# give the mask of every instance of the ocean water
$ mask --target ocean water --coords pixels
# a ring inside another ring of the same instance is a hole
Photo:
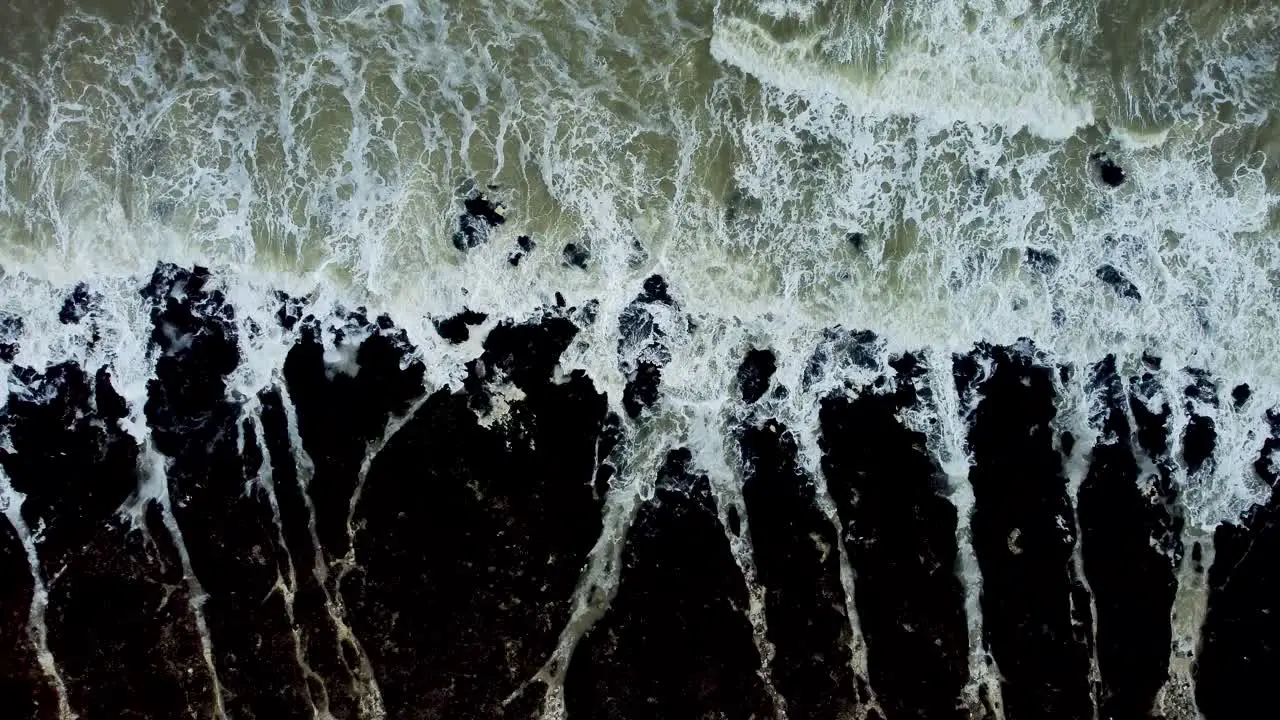
[[[672,446],[687,446],[725,508],[742,501],[730,432],[751,415],[732,388],[744,351],[755,346],[775,349],[778,384],[807,391],[771,399],[770,412],[796,434],[798,462],[821,486],[820,400],[878,373],[851,365],[812,373],[813,355],[832,326],[874,331],[880,361],[917,352],[933,372],[934,404],[901,420],[924,433],[961,512],[959,569],[967,584],[972,704],[994,676],[982,652],[979,567],[968,534],[966,405],[947,371],[953,354],[1030,338],[1047,362],[1082,368],[1112,354],[1123,377],[1143,372],[1143,354],[1160,358],[1159,385],[1172,389],[1194,384],[1200,370],[1218,378],[1208,395],[1187,401],[1217,432],[1214,463],[1173,470],[1188,543],[1266,502],[1271,491],[1253,469],[1269,435],[1266,412],[1280,402],[1280,7],[1269,0],[1124,0],[664,1],[565,0],[375,1],[0,0],[0,312],[21,319],[21,343],[9,365],[41,368],[72,359],[85,368],[108,367],[131,413],[122,421],[141,444],[150,434],[142,412],[154,370],[150,309],[139,293],[159,261],[208,267],[233,306],[244,343],[229,382],[233,397],[251,398],[276,384],[297,337],[274,322],[278,289],[301,298],[318,318],[360,305],[395,318],[424,364],[426,388],[460,388],[488,330],[504,319],[534,318],[560,294],[571,307],[597,302],[597,316],[560,357],[560,374],[582,368],[621,416],[627,375],[644,351],[619,364],[620,326],[647,277],[663,275],[678,303],[651,309],[666,344],[661,397],[641,423],[629,419],[605,523],[616,546]],[[1084,371],[1059,383],[1057,423],[1080,439],[1099,436]],[[503,215],[473,248],[454,246],[464,200],[483,193]],[[488,316],[465,344],[447,343],[433,324],[466,308]],[[94,323],[60,322],[64,299],[82,282],[95,298]],[[1198,594],[1186,589],[1174,639],[1195,645]],[[1127,172],[1122,186],[1102,184],[1093,155],[1103,151]],[[334,373],[358,374],[356,357],[333,341],[325,358]],[[1168,692],[1168,717],[1197,717],[1191,700]],[[1087,478],[1079,451],[1065,469],[1075,492]],[[583,268],[564,261],[568,243],[589,251]],[[750,543],[730,539],[739,561],[750,570]],[[1169,434],[1182,438],[1191,419],[1175,411]],[[617,575],[599,554],[587,574]],[[1234,403],[1231,391],[1248,384],[1250,401]],[[753,620],[761,624],[763,595],[752,598]],[[161,480],[140,498],[166,495]]]
[[[35,365],[82,352],[55,315],[69,287],[84,280],[102,288],[112,322],[101,331],[136,337],[130,287],[160,259],[215,267],[247,310],[275,287],[390,311],[424,349],[437,343],[426,320],[467,307],[502,318],[526,315],[561,290],[573,303],[599,299],[603,319],[577,363],[617,396],[621,384],[608,347],[618,313],[644,276],[663,272],[702,325],[670,382],[671,409],[715,402],[742,345],[755,340],[784,348],[782,375],[795,374],[821,328],[834,324],[872,329],[897,349],[962,350],[978,340],[1005,342],[1027,336],[1065,362],[1088,362],[1110,351],[1128,359],[1151,350],[1175,367],[1200,366],[1269,394],[1279,371],[1276,286],[1277,9],[1261,0],[1201,8],[1198,3],[683,3],[675,4],[399,3],[34,3],[9,0],[4,13],[18,23],[0,52],[0,137],[4,138],[0,200],[3,306],[31,326],[20,360]],[[490,242],[463,254],[449,242],[468,186],[488,186],[509,210]],[[1239,512],[1258,490],[1224,477],[1223,503],[1203,510],[1207,525]],[[1129,173],[1117,190],[1098,183],[1087,158],[1108,151]],[[1118,297],[1095,277],[1102,264],[1112,264],[1141,291],[1141,303]],[[98,351],[125,373],[143,351],[124,340]],[[591,249],[587,270],[564,266],[559,249],[571,241]],[[507,264],[517,234],[531,234],[539,245],[515,269]],[[1029,246],[1060,260],[1047,276],[1020,262]],[[432,369],[437,383],[455,376],[447,361]],[[264,349],[258,377],[279,361]]]

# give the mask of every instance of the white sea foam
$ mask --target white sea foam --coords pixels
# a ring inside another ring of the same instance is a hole
[[[820,52],[818,37],[782,42],[773,41],[763,29],[741,18],[725,18],[716,28],[710,45],[713,56],[773,86],[801,94],[808,99],[833,96],[863,115],[885,118],[897,116],[921,118],[931,129],[943,130],[956,123],[1001,126],[1013,132],[1026,128],[1037,136],[1062,141],[1094,121],[1090,104],[1072,99],[1069,84],[1056,75],[1051,65],[1026,49],[1024,39],[1017,35],[993,38],[952,29],[929,45],[903,47],[889,53],[884,70],[868,78],[849,66],[835,65]]]
[[[649,4],[642,23],[631,8],[570,1],[555,18],[528,2],[441,5],[397,2],[376,5],[231,7],[185,28],[169,26],[158,5],[126,25],[74,15],[60,22],[43,57],[0,61],[0,307],[26,321],[18,363],[39,367],[65,359],[112,367],[116,385],[134,408],[146,400],[148,314],[138,290],[157,260],[209,264],[235,307],[245,351],[230,386],[247,397],[272,382],[293,339],[273,321],[272,288],[306,296],[321,317],[338,305],[389,312],[421,351],[431,387],[457,386],[476,345],[452,346],[437,338],[430,321],[468,307],[497,318],[526,318],[562,291],[571,305],[599,300],[599,318],[564,355],[565,368],[583,367],[616,404],[625,382],[615,356],[619,314],[651,272],[665,275],[695,329],[673,333],[655,431],[637,438],[635,476],[650,472],[660,447],[689,442],[701,453],[723,453],[723,439],[705,431],[738,410],[726,399],[741,351],[752,344],[776,348],[779,382],[795,390],[822,328],[836,323],[880,332],[891,351],[924,349],[940,359],[981,339],[1008,343],[1024,335],[1061,360],[1086,364],[1111,351],[1129,358],[1151,349],[1173,367],[1196,366],[1273,393],[1280,384],[1280,297],[1272,287],[1280,265],[1268,228],[1278,205],[1258,156],[1226,162],[1212,144],[1225,130],[1201,116],[1234,102],[1242,109],[1231,123],[1260,123],[1275,48],[1204,44],[1205,71],[1189,79],[1197,94],[1174,125],[1155,131],[1093,128],[1101,112],[1080,74],[1053,51],[1063,32],[1088,32],[1099,21],[1071,2],[1056,11],[1026,3],[900,3],[865,24],[808,32],[802,27],[828,5],[763,2],[754,12],[802,24],[789,39],[774,39],[754,19],[700,6]],[[485,245],[460,255],[448,240],[457,223],[459,182],[497,182],[511,217]],[[1230,519],[1259,496],[1243,463],[1232,460],[1193,501],[1197,523]],[[838,384],[793,394],[773,408],[798,434],[805,467],[817,471],[816,396]],[[104,297],[92,322],[65,326],[56,317],[66,292],[81,279]],[[1129,172],[1129,182],[1114,191],[1097,186],[1086,159],[1102,143]],[[1140,304],[1119,297],[1095,276],[1102,264],[1114,265],[1143,293]],[[1027,246],[1056,253],[1057,272],[1045,278],[1018,263]],[[588,271],[562,266],[560,248],[585,241],[593,255]],[[506,261],[523,231],[540,244],[515,269]],[[1244,458],[1254,440],[1223,439]],[[1176,56],[1143,60],[1176,73]],[[844,238],[853,231],[866,236],[862,252]]]

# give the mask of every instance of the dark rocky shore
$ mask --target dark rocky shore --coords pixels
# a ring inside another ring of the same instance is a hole
[[[161,265],[141,292],[151,309],[154,371],[144,408],[128,408],[107,367],[12,367],[3,425],[4,516],[0,532],[0,716],[16,720],[97,719],[536,718],[555,700],[575,719],[745,720],[879,718],[1140,719],[1160,716],[1156,698],[1168,679],[1178,577],[1205,576],[1210,594],[1194,675],[1198,706],[1207,720],[1237,720],[1269,705],[1269,680],[1280,675],[1280,494],[1213,536],[1211,565],[1204,547],[1185,547],[1174,471],[1194,472],[1215,461],[1215,423],[1200,412],[1221,381],[1201,372],[1186,388],[1159,388],[1157,357],[1127,378],[1110,356],[1091,367],[1059,367],[1027,341],[1010,347],[978,345],[943,369],[967,408],[972,544],[982,576],[983,652],[1000,686],[982,688],[983,704],[966,701],[972,671],[953,492],[921,429],[902,419],[935,406],[924,356],[902,355],[879,367],[874,334],[833,329],[815,353],[805,383],[837,366],[873,371],[879,379],[821,399],[821,478],[802,467],[795,433],[771,413],[769,399],[809,389],[777,385],[773,350],[744,347],[742,368],[724,387],[750,409],[735,434],[745,513],[728,507],[688,448],[667,447],[651,499],[640,502],[620,548],[620,581],[607,609],[579,638],[572,624],[580,576],[600,536],[618,447],[661,406],[667,323],[685,321],[678,291],[657,275],[645,281],[625,311],[617,351],[627,397],[609,399],[584,372],[556,366],[595,309],[554,306],[532,319],[498,319],[458,391],[424,388],[424,362],[394,319],[354,309],[326,319],[308,315],[303,301],[281,295],[278,322],[297,336],[277,386],[240,398],[226,384],[250,338],[238,336],[234,309],[206,270]],[[1087,378],[1098,439],[1087,447],[1056,423],[1055,394],[1077,372]],[[486,317],[468,311],[437,323],[443,338],[461,342]],[[1270,453],[1280,445],[1280,415],[1274,414],[1257,474],[1276,488]],[[81,286],[68,298],[67,323],[93,317],[93,293]],[[351,347],[358,373],[336,371],[325,363],[325,344]],[[752,572],[744,573],[732,539],[750,537]],[[566,638],[576,642],[567,667],[546,667]],[[22,342],[21,321],[5,325],[9,359]],[[1066,469],[1074,456],[1088,466],[1075,494]],[[759,626],[750,620],[753,586],[763,600]],[[1184,434],[1170,435],[1176,413],[1188,416]],[[463,224],[464,246],[482,230]],[[145,419],[144,438],[127,420]],[[852,599],[841,567],[854,577]]]

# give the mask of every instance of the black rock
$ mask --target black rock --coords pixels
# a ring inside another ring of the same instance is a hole
[[[295,625],[285,595],[277,590],[290,556],[275,523],[274,508],[265,485],[256,481],[264,461],[262,439],[252,423],[242,420],[242,400],[230,394],[226,379],[240,361],[233,309],[203,269],[164,268],[153,280],[153,345],[158,358],[144,408],[155,450],[162,452],[174,523],[180,528],[193,575],[209,595],[202,607],[228,715],[256,714],[287,719],[307,717],[313,698],[308,679],[297,659]],[[347,317],[367,325],[366,311],[359,309]]]
[[[0,312],[0,361],[12,363],[19,352],[21,338],[25,324],[20,316],[5,312]]]
[[[1028,268],[1045,275],[1050,275],[1057,271],[1060,264],[1060,260],[1053,252],[1028,247],[1025,251],[1023,262]]]
[[[523,254],[519,252],[514,252],[516,253],[511,253],[508,257],[508,263],[514,267],[518,266],[520,262],[523,257]]]
[[[1183,459],[1188,475],[1193,475],[1211,463],[1216,444],[1216,426],[1213,418],[1196,413],[1192,404],[1187,402],[1186,409],[1189,415],[1182,439],[1183,449]]]
[[[354,655],[351,640],[341,637],[343,616],[332,606],[329,582],[334,578],[317,572],[314,558],[322,557],[309,529],[314,516],[308,505],[309,468],[298,464],[281,391],[273,388],[260,394],[262,409],[263,449],[269,458],[272,481],[278,509],[279,537],[295,562],[295,582],[292,609],[294,625],[300,641],[304,659],[315,674],[308,680],[318,696],[321,685],[333,717],[360,717],[356,710],[368,690],[370,679],[352,659]]]
[[[1129,378],[1129,406],[1135,425],[1134,431],[1139,447],[1155,465],[1157,470],[1156,482],[1161,495],[1171,498],[1176,497],[1176,490],[1173,485],[1174,462],[1170,450],[1170,435],[1168,426],[1172,410],[1162,391],[1154,372],[1160,369],[1161,359],[1145,353],[1143,359],[1144,368],[1140,375]],[[1181,553],[1181,548],[1170,544],[1168,548],[1171,553]],[[1161,400],[1154,410],[1149,406],[1157,399]]]
[[[985,639],[1000,671],[1006,717],[1074,720],[1091,716],[1088,638],[1076,634],[1077,627],[1088,627],[1086,614],[1071,610],[1088,608],[1087,596],[1081,608],[1082,580],[1071,571],[1075,521],[1060,453],[1054,447],[1053,423],[1056,413],[1053,369],[1025,342],[1012,349],[980,344],[971,354],[958,358],[953,371],[961,399],[980,397],[967,438],[974,458],[968,475],[975,495],[971,537],[983,577],[982,600]]]
[[[836,506],[846,551],[861,587],[876,588],[874,592],[858,592],[854,597],[868,646],[869,679],[888,717],[966,718],[960,695],[968,673],[963,591],[955,574],[957,510],[945,497],[947,489],[944,474],[927,450],[925,434],[904,425],[900,417],[920,404],[923,368],[912,355],[890,360],[898,377],[893,391],[862,387],[852,400],[840,392],[822,399],[820,416],[823,473]]]
[[[1252,390],[1248,384],[1241,384],[1232,389],[1233,406],[1238,410],[1248,401],[1252,394]]]
[[[1215,409],[1218,405],[1218,386],[1214,378],[1202,369],[1188,368],[1186,372],[1193,381],[1184,390],[1184,395],[1187,399],[1183,407],[1189,418],[1182,438],[1183,446],[1183,459],[1188,475],[1193,475],[1198,472],[1207,464],[1212,462],[1213,453],[1216,446],[1216,425],[1213,418],[1199,413],[1195,399]]]
[[[654,274],[647,278],[644,283],[642,292],[636,297],[636,302],[649,303],[659,303],[671,306],[676,305],[670,294],[669,284],[662,275]]]
[[[305,310],[307,299],[293,297],[281,291],[275,291],[274,296],[279,304],[276,313],[276,318],[282,327],[286,330],[292,331],[300,321],[304,321]],[[306,316],[313,321],[314,317]]]
[[[109,420],[117,420],[124,419],[128,414],[127,402],[120,396],[111,383],[111,376],[107,366],[102,366],[95,375],[94,398],[97,411],[100,417]]]
[[[851,232],[846,234],[845,239],[856,251],[862,251],[865,249],[866,237],[864,233],[860,232]]]
[[[1253,508],[1237,521],[1219,525],[1213,535],[1214,559],[1208,574],[1209,593],[1206,616],[1200,637],[1202,646],[1197,662],[1196,695],[1198,708],[1207,720],[1227,720],[1257,716],[1257,708],[1274,695],[1272,680],[1280,669],[1280,574],[1275,569],[1280,566],[1280,493],[1274,492],[1263,506]],[[1280,445],[1276,430],[1279,419],[1273,410],[1269,418],[1272,424],[1272,433],[1255,465],[1267,468],[1268,474],[1262,476],[1275,488],[1275,474],[1271,467],[1271,455]]]
[[[101,299],[100,295],[89,290],[88,285],[82,282],[77,284],[65,300],[59,314],[59,319],[62,324],[75,324],[80,322],[88,315],[95,310]]]
[[[470,333],[468,327],[482,324],[488,319],[487,314],[465,309],[463,311],[447,318],[435,321],[434,325],[440,337],[454,344],[462,343],[469,339]]]
[[[1077,501],[1084,567],[1097,612],[1095,646],[1101,675],[1100,716],[1110,718],[1151,717],[1156,695],[1168,676],[1169,650],[1172,636],[1169,618],[1176,589],[1174,562],[1164,548],[1168,534],[1178,535],[1181,523],[1170,510],[1173,498],[1162,491],[1164,483],[1156,483],[1157,498],[1150,498],[1142,487],[1125,405],[1131,402],[1116,371],[1115,357],[1111,356],[1094,366],[1090,384],[1091,395],[1095,401],[1090,414],[1102,431],[1092,451],[1088,472],[1081,486]]]
[[[489,226],[497,226],[505,223],[505,217],[501,209],[501,204],[495,202],[481,193],[464,201],[464,207],[468,216],[480,219]]]
[[[316,463],[309,489],[314,506],[316,531],[323,551],[330,557],[343,557],[351,545],[347,525],[349,502],[370,443],[384,435],[389,417],[403,413],[422,393],[425,368],[401,330],[376,331],[361,342],[355,351],[358,375],[330,371],[324,360],[325,350],[317,330],[304,326],[300,337],[285,359],[284,374],[289,395],[296,409],[298,430],[304,449]],[[338,349],[348,349],[352,343],[345,338],[337,341]],[[358,328],[360,333],[351,332],[349,337],[358,337],[370,328]]]
[[[1108,285],[1120,296],[1138,301],[1142,300],[1141,294],[1136,286],[1116,268],[1108,263],[1098,268],[1095,273],[1096,277]]]
[[[37,659],[38,650],[27,628],[34,588],[26,554],[20,538],[9,522],[0,522],[0,576],[4,583],[0,598],[0,641],[5,649],[0,654],[0,691],[6,694],[9,711],[13,717],[37,720],[54,720],[58,717],[56,695],[50,680],[43,673]]]
[[[636,418],[644,408],[655,403],[658,399],[662,368],[670,361],[671,355],[666,343],[667,331],[657,317],[670,317],[671,312],[679,310],[665,278],[655,274],[645,279],[641,292],[623,310],[619,317],[619,331],[618,350],[619,366],[628,379],[624,392],[623,404],[629,416]]]
[[[1110,158],[1108,154],[1103,152],[1092,153],[1090,159],[1097,168],[1099,176],[1103,183],[1111,187],[1118,187],[1124,183],[1126,179],[1126,172]]]
[[[521,235],[517,237],[517,243],[520,249],[526,253],[531,252],[536,246],[536,242],[528,235]]]
[[[522,324],[505,321],[496,326],[484,340],[484,352],[480,359],[486,368],[499,370],[512,382],[524,391],[551,375],[561,356],[578,333],[577,327],[569,319],[559,316],[545,315],[541,320]]]
[[[841,327],[825,328],[822,339],[807,363],[802,378],[802,385],[807,388],[824,378],[833,363],[838,367],[850,365],[869,370],[880,370],[879,354],[885,344],[874,332],[867,330],[850,331]]]
[[[633,375],[624,386],[623,405],[628,415],[632,418],[638,417],[642,410],[656,403],[660,394],[661,370],[659,366],[652,362],[642,361]]]
[[[60,571],[61,576],[50,588],[45,620],[49,628],[49,646],[67,683],[69,705],[84,717],[189,718],[214,716],[214,681],[202,652],[199,631],[191,611],[192,600],[183,577],[180,556],[155,503],[148,503],[142,527],[135,529],[117,518],[107,517],[97,528],[93,536]],[[103,611],[111,612],[111,622],[103,622]]]
[[[206,717],[212,714],[212,683],[201,649],[178,556],[153,502],[145,508],[142,527],[132,529],[117,512],[139,485],[139,445],[117,422],[126,411],[105,370],[92,379],[76,365],[68,363],[18,374],[25,392],[11,394],[1,414],[11,448],[0,452],[0,461],[14,488],[26,495],[21,515],[29,528],[42,528],[38,556],[48,595],[44,618],[48,629],[47,642],[64,682],[70,707],[82,717]],[[27,627],[32,574],[20,545],[14,555],[8,521],[0,522],[0,639],[0,687],[16,693],[8,699],[15,717],[53,719],[58,706],[28,642]]]
[[[476,194],[464,200],[464,213],[459,216],[458,231],[454,232],[453,243],[456,248],[464,251],[477,246],[487,241],[490,229],[504,223],[505,219],[501,204],[482,194]]]
[[[368,653],[390,719],[421,716],[425,707],[435,718],[527,718],[543,692],[540,683],[525,689],[536,696],[503,705],[549,658],[571,611],[573,592],[588,553],[601,531],[601,498],[592,489],[608,404],[583,373],[575,372],[564,382],[553,381],[552,372],[573,330],[559,317],[522,325],[501,324],[486,338],[485,365],[506,370],[526,394],[509,407],[507,422],[482,426],[466,396],[443,389],[430,395],[372,460],[354,516],[354,550],[360,564],[343,581],[339,590],[356,636]]]
[[[582,269],[586,269],[590,257],[590,253],[586,248],[575,243],[568,243],[563,250],[563,257],[566,264]]]
[[[818,507],[813,479],[798,465],[796,440],[792,433],[774,419],[757,426],[744,428],[739,439],[744,471],[743,493],[759,581],[764,588],[769,639],[777,650],[771,666],[774,682],[786,701],[790,716],[815,720],[835,720],[852,716],[857,703],[854,673],[850,665],[850,626],[846,611],[846,600],[840,577],[840,550],[836,527]],[[740,535],[740,518],[732,506],[728,515],[731,532]]]
[[[566,317],[548,312],[539,320],[518,324],[510,320],[504,321],[491,330],[484,342],[484,354],[467,364],[468,373],[463,383],[472,408],[479,412],[487,412],[491,407],[491,383],[504,378],[527,392],[526,385],[538,382],[540,378],[551,374],[558,363],[561,355],[569,346],[578,333],[578,328]]]
[[[24,391],[11,393],[3,416],[14,453],[0,455],[14,489],[26,495],[22,515],[30,527],[45,527],[41,548],[43,559],[54,566],[95,532],[95,523],[110,517],[134,489],[137,481],[132,477],[137,460],[136,444],[117,422],[125,415],[124,404],[104,372],[92,379],[76,363],[63,363],[15,380]],[[92,484],[83,480],[93,476]]]
[[[760,399],[768,389],[771,379],[777,368],[776,358],[771,349],[752,349],[747,352],[737,372],[738,383],[744,402],[753,403]]]
[[[691,473],[688,450],[670,452],[658,479],[654,498],[640,508],[623,545],[620,587],[607,612],[577,645],[564,683],[568,717],[625,720],[716,718],[727,720],[762,720],[776,716],[760,676],[760,662],[747,618],[748,597],[744,579],[730,551],[725,530],[719,522],[707,477]]]

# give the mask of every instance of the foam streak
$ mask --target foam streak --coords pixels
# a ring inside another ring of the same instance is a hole
[[[950,370],[951,364],[945,355],[936,354],[928,359],[929,371],[928,379],[933,399],[933,410],[937,419],[937,431],[927,433],[931,453],[938,461],[947,477],[951,500],[957,511],[957,524],[956,528],[958,571],[964,594],[969,643],[969,680],[964,689],[964,696],[970,707],[976,712],[985,705],[990,709],[992,720],[1003,720],[1004,714],[999,671],[985,646],[983,617],[981,603],[983,579],[973,542],[971,523],[975,497],[967,476],[971,460],[966,444],[968,418],[976,406],[976,402],[963,409]]]
[[[148,435],[143,444],[143,450],[140,461],[145,464],[143,468],[145,488],[152,492],[137,504],[140,509],[147,500],[154,500],[160,507],[164,525],[170,536],[178,553],[187,589],[188,604],[195,622],[204,659],[210,674],[215,716],[218,720],[228,720],[223,699],[223,689],[219,679],[214,659],[213,644],[202,607],[207,597],[191,565],[190,555],[171,507],[167,480],[168,460],[157,451]]]
[[[13,488],[7,474],[0,468],[0,509],[13,527],[23,545],[32,574],[33,590],[28,622],[28,633],[35,648],[39,665],[52,684],[57,696],[59,717],[65,720],[73,720],[79,716],[69,706],[66,687],[48,644],[48,630],[45,620],[45,611],[48,601],[48,593],[40,566],[36,544],[38,540],[31,532],[21,514],[22,505],[25,499],[24,495]]]
[[[346,656],[340,645],[345,641],[355,649],[359,668],[348,668],[356,682],[355,691],[360,700],[362,713],[375,720],[386,718],[386,713],[370,660],[345,619],[345,612],[336,580],[330,592],[328,567],[324,559],[316,525],[316,512],[309,493],[310,481],[314,475],[315,465],[304,447],[299,433],[296,409],[287,389],[287,383],[279,381],[276,385],[285,415],[287,428],[302,496],[308,515],[308,529],[313,549],[312,571],[323,594],[326,611],[338,632],[338,657],[346,664]]]

